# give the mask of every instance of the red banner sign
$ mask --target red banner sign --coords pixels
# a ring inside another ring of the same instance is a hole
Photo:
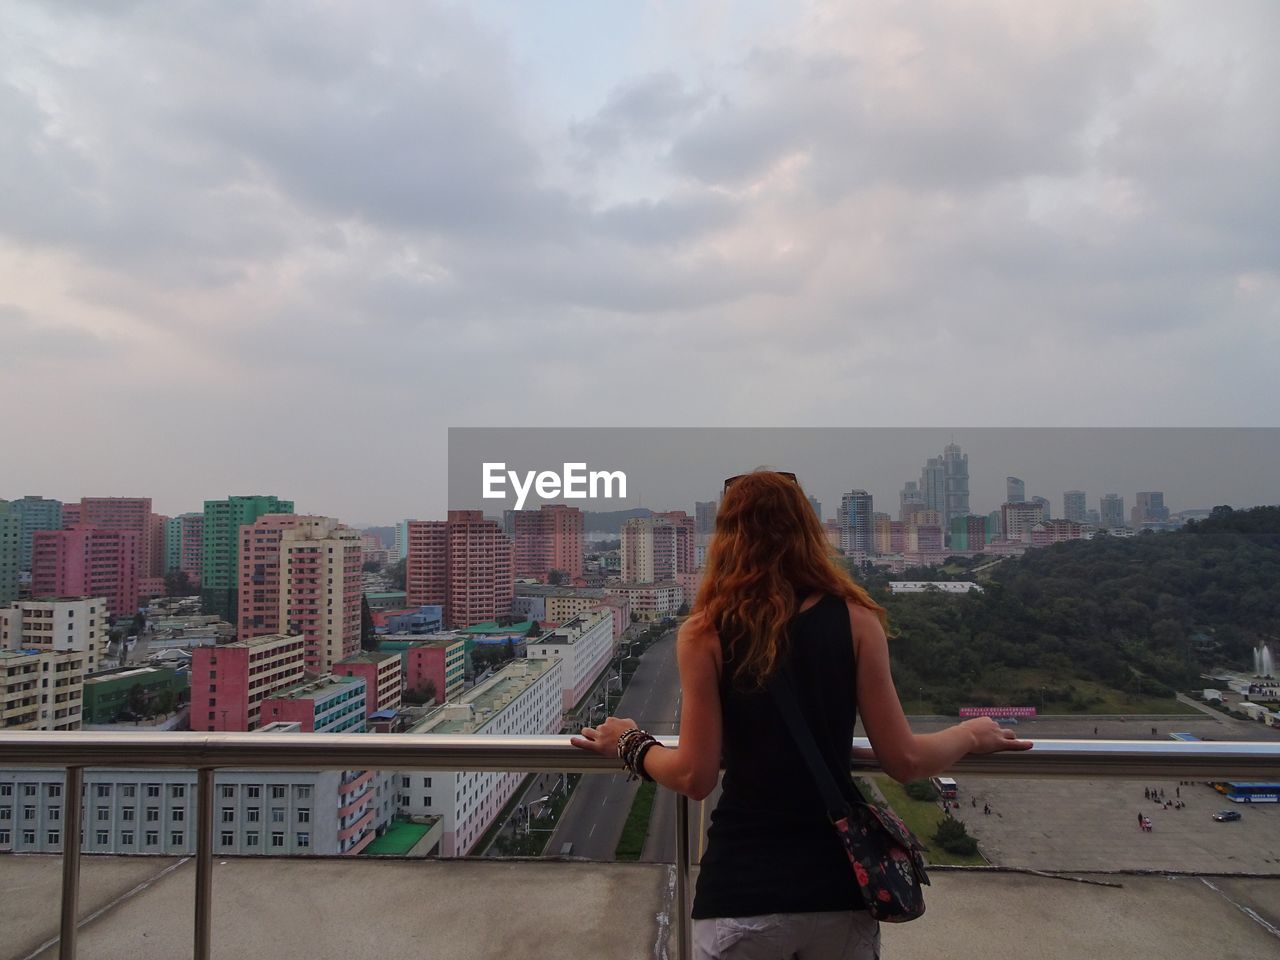
[[[1009,706],[1001,707],[963,707],[959,709],[959,718],[969,718],[981,716],[998,717],[1016,717],[1020,718],[1036,716],[1036,708],[1028,706],[1015,707]]]

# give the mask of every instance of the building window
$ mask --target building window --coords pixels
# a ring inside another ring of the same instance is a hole
[[[308,823],[310,820],[310,808],[299,808],[297,812],[297,818],[299,823]]]
[[[297,799],[304,800],[310,800],[312,787],[308,785],[300,785],[295,787],[295,795]]]
[[[235,787],[232,785],[223,785],[221,788],[221,797],[224,799],[234,799],[235,795]]]
[[[183,822],[185,818],[185,812],[184,808],[176,808],[171,811],[171,818],[172,822]]]
[[[0,784],[0,797],[9,797],[13,795],[13,785],[10,783]]]
[[[286,788],[282,785],[274,785],[271,787],[272,795],[272,799],[284,799],[286,795]]]
[[[49,806],[47,816],[50,821],[60,821],[60,806]]]
[[[171,785],[171,798],[176,799],[180,799],[185,797],[185,786],[180,784]]]
[[[234,845],[234,833],[231,831],[220,831],[220,844],[225,847]]]
[[[25,784],[23,787],[23,795],[32,797],[36,796],[37,789],[35,784]]]
[[[221,810],[221,823],[229,823],[234,822],[234,808],[230,807],[223,807]]]
[[[60,843],[60,832],[57,830],[49,830],[47,833],[47,843],[50,845],[56,845]]]
[[[254,785],[246,786],[246,798],[253,799],[259,798],[261,794],[261,790],[260,786]]]
[[[248,822],[260,822],[260,808],[256,807],[247,808],[246,817]]]
[[[110,807],[98,807],[96,810],[96,819],[99,821],[106,821],[110,819]]]
[[[0,830],[0,845],[7,845],[11,843],[11,834],[9,830]]]
[[[274,848],[281,848],[285,845],[283,832],[273,832],[271,836],[271,846]]]
[[[176,846],[182,846],[184,842],[184,832],[179,830],[171,831],[170,840],[171,845]]]
[[[432,777],[423,777],[423,788],[427,789],[432,787]]]
[[[131,784],[121,786],[121,796],[124,798],[134,798],[136,794],[136,786]]]
[[[134,839],[135,835],[133,831],[130,830],[121,832],[121,844],[125,846],[132,846],[134,843]]]
[[[285,823],[285,812],[284,808],[272,808],[271,813],[271,823]]]
[[[257,847],[259,844],[259,833],[256,831],[248,831],[245,836],[245,845],[248,847]]]
[[[96,831],[96,843],[99,845],[105,845],[109,843],[109,832],[104,830]]]
[[[98,784],[96,787],[96,794],[98,798],[109,798],[111,795],[111,784]]]
[[[146,831],[145,836],[145,844],[148,846],[154,846],[159,844],[159,835],[158,831]]]
[[[161,794],[161,788],[159,784],[148,784],[146,787],[146,796],[149,798],[158,798]]]
[[[23,806],[23,820],[35,820],[36,807],[32,805]]]
[[[33,830],[23,830],[23,844],[34,845],[36,841],[36,832]]]
[[[309,832],[300,832],[296,834],[296,846],[300,848],[309,848],[310,845]]]
[[[159,808],[147,808],[146,813],[146,822],[158,822],[160,818],[160,812]]]
[[[62,786],[59,784],[47,784],[47,795],[50,799],[59,798],[62,792]]]

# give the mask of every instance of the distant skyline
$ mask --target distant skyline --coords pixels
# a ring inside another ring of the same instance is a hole
[[[443,510],[447,429],[462,426],[710,424],[909,427],[947,421],[989,426],[1280,426],[1280,176],[1279,2],[1247,0],[1212,6],[1187,0],[920,0],[916,3],[742,0],[690,4],[561,2],[295,4],[291,2],[94,3],[17,0],[6,5],[0,58],[0,409],[7,413],[0,496],[148,495],[168,514],[235,493],[274,492],[308,509],[363,521]],[[1183,480],[1097,473],[1055,484],[1121,492]],[[867,482],[879,502],[916,470],[916,450]],[[1010,460],[999,465],[1042,494],[1048,477]],[[829,504],[840,486],[823,476],[814,494]],[[1169,492],[1173,507],[1208,494]]]

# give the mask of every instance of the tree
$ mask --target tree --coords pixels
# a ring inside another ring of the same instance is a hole
[[[164,575],[165,596],[170,597],[184,597],[196,595],[198,591],[193,585],[187,572],[176,568],[167,571]]]
[[[391,583],[394,589],[399,590],[406,590],[407,574],[406,569],[407,563],[407,559],[401,559],[393,563],[387,565],[384,569],[383,573]]]
[[[688,615],[689,611],[689,606],[687,602],[682,602],[677,610],[676,615],[681,617]]]
[[[176,703],[176,698],[172,690],[167,689],[160,692],[155,699],[153,706],[154,712],[158,714],[169,714],[175,709]]]
[[[362,563],[362,571],[368,573],[377,572],[381,567],[377,561],[373,560],[368,560]]]
[[[553,569],[549,571],[548,578],[549,585],[560,585],[564,583],[566,578],[565,572],[558,569]]]
[[[146,692],[141,683],[135,683],[128,689],[127,700],[127,709],[136,715],[141,716],[146,712],[147,700]]]
[[[539,637],[542,632],[541,628],[536,620],[531,622],[529,627],[525,635],[527,639],[531,639]]]
[[[969,834],[963,822],[949,815],[940,820],[932,839],[946,851],[958,855],[972,855],[977,853],[978,849],[976,840]]]

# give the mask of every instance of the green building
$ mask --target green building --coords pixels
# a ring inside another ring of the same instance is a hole
[[[251,524],[265,514],[294,514],[294,501],[281,500],[274,496],[232,496],[225,500],[205,501],[203,532],[203,563],[201,575],[202,612],[216,615],[231,623],[236,623],[238,608],[238,536],[240,527]]]
[[[165,548],[164,555],[165,559],[163,569],[165,573],[178,569],[181,561],[182,531],[183,518],[179,515],[165,521]]]
[[[29,495],[9,502],[9,512],[20,517],[21,529],[21,543],[20,570],[31,570],[33,535],[36,530],[60,530],[62,526],[62,501]]]
[[[21,552],[22,522],[18,512],[12,508],[8,501],[0,500],[0,606],[8,606],[18,599]]]
[[[186,673],[180,676],[171,668],[148,667],[126,668],[95,674],[85,679],[83,690],[83,724],[104,724],[114,722],[123,711],[141,707],[144,714],[155,711],[163,695],[169,692],[174,709],[185,696],[189,683]]]

